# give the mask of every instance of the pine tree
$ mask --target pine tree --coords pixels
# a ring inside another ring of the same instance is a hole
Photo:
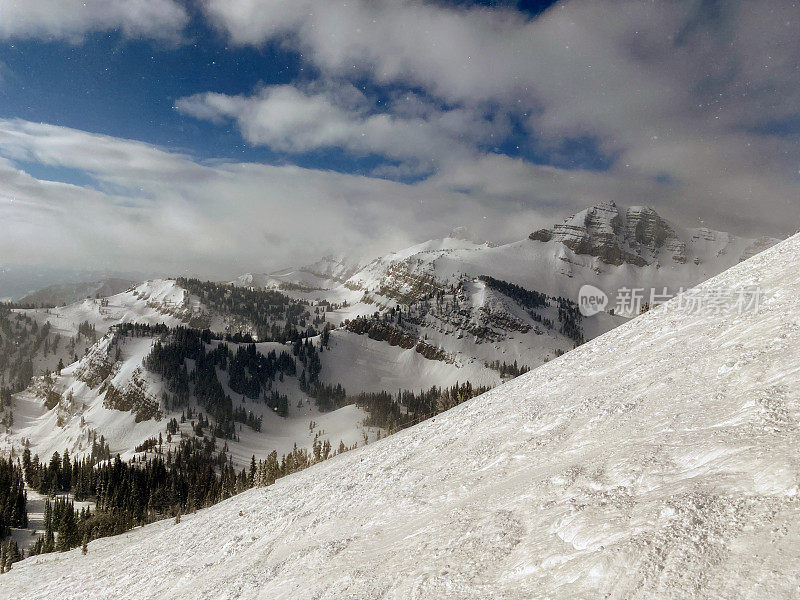
[[[68,450],[66,448],[63,453],[62,462],[61,476],[60,478],[63,489],[67,490],[71,489],[72,485],[72,467]]]
[[[44,514],[45,526],[45,532],[43,540],[40,538],[42,542],[39,553],[47,553],[55,551],[55,538],[53,530],[53,512],[52,505],[49,499],[45,501],[45,510]]]
[[[61,552],[67,551],[77,545],[77,539],[78,532],[73,504],[70,502],[63,502],[61,505],[61,517],[58,529],[57,550]]]
[[[7,551],[6,564],[6,572],[10,570],[13,563],[20,561],[22,558],[22,556],[18,546],[15,540],[11,539],[9,542],[9,546]]]

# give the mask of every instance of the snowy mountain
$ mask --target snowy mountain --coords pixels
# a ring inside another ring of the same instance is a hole
[[[79,324],[85,321],[91,324],[102,336],[112,325],[134,322],[152,324],[165,322],[170,325],[189,324],[193,318],[201,317],[204,311],[198,299],[193,297],[173,280],[149,280],[119,293],[103,298],[87,298],[72,303],[66,306],[47,309],[34,309],[18,311],[42,323],[47,322],[65,335],[75,334]]]
[[[291,344],[269,341],[254,345],[256,356],[268,362],[256,390],[245,375],[245,383],[231,383],[225,368],[241,349],[249,349],[250,343],[232,338],[225,341],[226,356],[219,369],[220,397],[231,406],[222,409],[195,390],[179,401],[174,381],[145,365],[155,346],[176,327],[207,329],[216,333],[203,347],[219,356],[222,337],[263,328],[283,331],[285,327],[311,323],[310,306],[273,293],[230,295],[234,288],[189,280],[152,280],[108,298],[86,300],[54,309],[16,309],[9,318],[11,336],[5,341],[4,325],[0,327],[0,348],[19,346],[20,332],[26,331],[25,355],[17,362],[30,364],[28,376],[35,375],[32,385],[16,393],[8,406],[0,400],[0,451],[21,450],[25,441],[43,459],[67,449],[73,457],[89,455],[99,438],[109,445],[109,451],[127,460],[147,453],[135,449],[160,434],[165,436],[167,423],[191,411],[204,414],[213,433],[236,438],[229,441],[229,456],[238,467],[246,466],[253,454],[263,456],[274,450],[284,454],[295,446],[310,448],[317,439],[349,447],[377,435],[379,429],[362,426],[367,413],[352,404],[333,411],[321,409],[299,382],[306,366]],[[419,381],[432,386],[448,379],[440,368]],[[202,437],[187,420],[180,437]],[[187,376],[196,376],[196,360],[186,357]],[[426,369],[419,361],[408,366],[418,374]],[[0,361],[0,380],[6,376],[7,360]],[[333,371],[337,359],[327,359],[326,364]],[[282,368],[274,365],[286,354]],[[248,317],[258,312],[258,324]],[[180,438],[164,448],[177,447]],[[11,371],[21,370],[12,362]]]
[[[168,380],[144,365],[158,338],[152,335],[133,336],[112,332],[104,336],[78,361],[51,376],[36,378],[33,385],[16,396],[13,409],[14,423],[10,433],[0,434],[0,449],[21,451],[21,440],[30,440],[32,451],[44,458],[67,449],[72,456],[88,456],[97,440],[103,439],[112,455],[120,454],[123,460],[146,456],[146,452],[134,450],[148,440],[167,435],[166,427],[170,418],[182,421],[174,442],[164,443],[164,451],[177,448],[180,439],[198,435],[188,421],[184,424],[181,417],[190,408],[196,413],[208,410],[195,398],[181,406],[165,400],[175,398]],[[298,387],[297,380],[288,376],[273,388],[275,392],[292,398],[294,402],[287,402],[282,416],[263,399],[253,399],[233,391],[225,378],[224,392],[236,399],[234,408],[242,409],[259,421],[257,430],[250,426],[237,427],[237,438],[227,442],[233,463],[240,468],[248,465],[252,455],[265,456],[274,450],[281,454],[290,451],[295,444],[310,448],[319,435],[336,445],[341,441],[349,447],[362,441],[365,432],[374,438],[376,430],[365,429],[362,424],[366,414],[355,406],[348,406],[336,411],[323,412]],[[266,355],[270,350],[285,351],[281,344],[264,343],[257,348]],[[218,421],[209,415],[212,427]],[[239,345],[231,344],[235,352]]]
[[[319,356],[313,357],[314,380],[332,389],[342,385],[347,394],[414,391],[461,385],[492,387],[531,368],[535,368],[628,320],[606,312],[582,319],[576,304],[578,288],[586,282],[602,288],[689,286],[738,261],[742,255],[770,244],[772,240],[749,240],[706,230],[685,230],[667,222],[645,207],[622,210],[611,204],[591,208],[544,233],[533,233],[530,239],[500,246],[477,242],[461,227],[446,239],[427,242],[378,258],[362,268],[340,257],[327,257],[311,265],[270,275],[264,292],[257,291],[265,282],[251,276],[238,279],[238,288],[183,279],[152,280],[105,298],[89,298],[56,309],[16,310],[18,329],[24,318],[29,343],[0,339],[15,357],[0,373],[15,382],[38,375],[32,388],[18,392],[12,405],[0,408],[0,419],[7,429],[0,445],[19,448],[24,439],[43,457],[68,447],[73,456],[90,452],[96,436],[102,436],[112,451],[130,459],[138,447],[165,430],[167,420],[178,418],[186,407],[207,412],[199,398],[170,405],[172,383],[142,367],[162,331],[147,331],[136,337],[114,331],[121,324],[209,329],[219,338],[241,333],[259,340],[285,340],[284,326],[308,331]],[[262,432],[240,428],[230,450],[239,465],[255,453],[311,445],[316,438],[308,422],[322,423],[331,443],[351,445],[364,437],[365,411],[351,404],[329,415],[328,392],[310,386],[306,354],[294,372],[276,381],[274,369],[262,378],[258,393],[244,394],[245,384],[231,386],[223,374],[218,377],[233,407],[262,420]],[[261,355],[288,352],[300,359],[296,346],[264,341],[255,350]],[[210,416],[212,429],[221,434],[231,427],[232,412]],[[229,339],[226,346],[233,355],[248,344],[243,340]],[[95,371],[100,363],[96,385],[87,384],[85,373]],[[288,407],[276,416],[274,393]],[[63,368],[45,380],[40,374],[56,371],[60,364]],[[323,345],[319,332],[330,327]],[[192,375],[193,361],[187,356],[188,374]]]
[[[255,333],[255,326],[252,321],[244,318],[223,307],[212,307],[206,299],[201,298],[190,289],[192,282],[203,285],[196,280],[157,279],[147,281],[118,294],[103,298],[89,298],[66,306],[49,309],[30,309],[16,311],[37,320],[41,324],[48,322],[64,335],[76,334],[78,323],[88,322],[102,335],[112,327],[121,323],[136,323],[153,325],[161,323],[174,327],[180,325],[222,332],[244,332]]]
[[[237,278],[233,283],[245,287],[253,287],[270,289],[287,290],[298,292],[318,292],[328,290],[346,281],[349,277],[361,268],[358,263],[340,256],[326,256],[313,263],[297,268],[289,268],[266,274],[259,274],[247,273]]]
[[[322,285],[305,280],[305,285],[295,285],[308,270],[286,270],[295,278],[282,289],[294,298],[323,303],[330,307],[325,319],[346,326],[333,334],[335,340],[346,339],[354,332],[384,342],[406,337],[409,348],[413,340],[441,351],[426,353],[461,367],[507,362],[534,367],[566,351],[584,339],[593,339],[638,313],[637,307],[618,307],[621,289],[641,290],[642,305],[656,294],[674,295],[713,276],[777,242],[770,238],[748,239],[703,228],[683,228],[660,217],[654,210],[646,207],[620,208],[610,202],[583,210],[552,229],[533,232],[528,239],[498,246],[477,242],[461,227],[445,239],[432,240],[377,258],[338,283],[328,278]],[[565,311],[574,311],[581,287],[587,284],[604,291],[610,299],[607,310],[590,319],[565,318]],[[534,309],[508,297],[510,283],[528,292],[549,296],[547,305]],[[352,325],[352,321],[366,318],[371,322]],[[485,376],[473,375],[476,381],[488,382]],[[247,279],[248,286],[261,283]]]
[[[586,209],[549,230],[533,232],[529,239],[498,246],[451,238],[432,241],[374,260],[342,285],[350,294],[334,289],[326,297],[335,303],[340,297],[349,301],[388,305],[407,302],[440,286],[481,276],[489,276],[540,292],[575,300],[582,285],[591,284],[611,294],[619,288],[690,287],[730,267],[777,242],[770,238],[748,239],[704,228],[688,229],[669,223],[648,207],[632,207],[624,211],[611,202]]]
[[[103,298],[118,294],[134,286],[136,282],[130,279],[108,278],[99,281],[61,284],[52,285],[25,296],[19,300],[19,304],[41,306],[59,306],[73,303],[86,298]]]
[[[694,295],[713,299],[718,291],[757,286],[764,294],[758,310],[689,310],[682,299],[671,301],[531,372],[417,426],[282,479],[266,489],[253,489],[175,523],[167,520],[115,537],[90,542],[86,557],[78,550],[26,559],[3,576],[0,598],[386,598],[794,598],[800,585],[797,551],[800,540],[797,427],[800,409],[800,236],[796,236],[702,284]]]
[[[552,241],[562,244],[577,254],[595,257],[607,265],[619,266],[626,263],[641,267],[654,264],[664,265],[693,263],[698,266],[704,263],[716,264],[726,264],[726,260],[716,260],[723,256],[730,255],[736,260],[741,261],[778,242],[772,238],[760,238],[756,240],[740,239],[730,234],[714,231],[707,228],[685,229],[670,223],[649,207],[637,206],[622,210],[612,202],[598,205],[580,212],[550,229],[542,229],[531,234],[530,239],[546,243]]]

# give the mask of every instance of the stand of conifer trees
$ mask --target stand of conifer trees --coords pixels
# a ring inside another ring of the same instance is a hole
[[[293,342],[309,335],[316,335],[312,328],[308,327],[308,323],[311,319],[310,308],[306,302],[295,300],[286,295],[274,290],[262,290],[232,285],[201,281],[196,279],[178,278],[178,285],[201,299],[206,306],[220,313],[237,317],[251,325],[259,341]],[[247,334],[238,333],[239,338],[231,337],[231,341],[239,342],[252,341]]]
[[[9,459],[0,458],[0,540],[10,533],[9,527],[24,528],[28,526],[28,518],[26,508],[27,496],[26,496],[22,469]]]
[[[214,430],[215,435],[231,438],[235,433],[234,422],[238,421],[260,430],[260,424],[256,418],[234,410],[232,397],[225,393],[220,377],[233,392],[254,400],[261,399],[281,416],[286,416],[289,400],[270,389],[277,376],[296,375],[296,362],[288,353],[272,350],[266,354],[258,352],[254,343],[239,345],[234,353],[226,343],[213,343],[210,332],[178,327],[162,335],[164,341],[157,341],[143,363],[147,369],[162,376],[175,399],[170,405],[174,408],[188,405],[189,398],[193,394],[199,403],[215,421]],[[187,367],[187,359],[194,362],[191,372]]]
[[[416,393],[408,390],[401,391],[395,396],[385,391],[376,393],[363,393],[349,398],[349,401],[364,409],[369,415],[365,422],[366,426],[379,427],[391,433],[418,423],[456,406],[474,397],[484,393],[491,388],[482,386],[474,387],[470,382],[449,387],[432,387],[428,390]]]

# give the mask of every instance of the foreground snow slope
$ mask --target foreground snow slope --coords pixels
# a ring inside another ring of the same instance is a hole
[[[760,313],[696,315],[662,306],[532,372],[422,424],[279,481],[270,488],[252,490],[175,523],[167,520],[117,537],[91,542],[87,557],[76,551],[24,560],[0,579],[0,598],[665,598],[796,598],[800,584],[800,446],[797,442],[800,406],[800,236],[796,236],[703,285],[725,288],[758,283],[766,294]]]

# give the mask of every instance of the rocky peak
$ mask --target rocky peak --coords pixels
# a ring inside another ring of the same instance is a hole
[[[608,264],[615,265],[629,264],[643,266],[671,261],[680,264],[691,262],[698,264],[730,252],[739,252],[742,261],[778,242],[775,238],[764,237],[753,240],[739,239],[732,234],[715,231],[706,227],[694,229],[679,229],[660,216],[654,209],[644,206],[635,206],[621,210],[614,202],[606,202],[583,210],[550,229],[541,229],[531,234],[530,239],[541,242],[560,242],[577,254],[593,256]]]
[[[360,267],[358,263],[350,261],[343,256],[326,255],[319,260],[311,264],[303,266],[298,270],[303,271],[324,279],[329,279],[336,282],[342,283],[358,271]]]
[[[658,240],[660,245],[664,243],[664,223],[652,209],[641,210],[632,215],[633,221],[629,222],[630,209],[623,214],[614,202],[605,202],[584,210],[549,229],[542,229],[530,235],[530,239],[545,242],[553,240],[562,243],[577,254],[596,256],[608,264],[619,265],[626,263],[643,266],[649,262],[636,251],[638,246]],[[636,242],[637,234],[644,242]]]
[[[637,244],[654,249],[659,249],[670,239],[675,237],[675,233],[672,227],[654,209],[647,207],[632,207],[626,210],[625,221],[625,232],[626,238],[634,240]]]

